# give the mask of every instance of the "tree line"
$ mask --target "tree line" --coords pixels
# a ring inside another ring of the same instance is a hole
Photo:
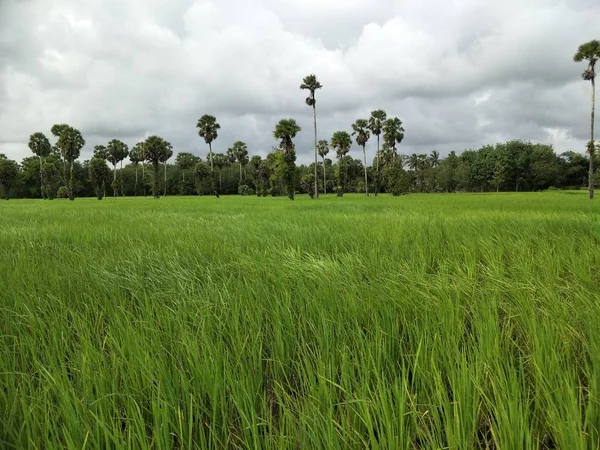
[[[397,195],[411,192],[500,191],[538,190],[550,188],[579,188],[587,182],[590,199],[594,198],[596,145],[594,138],[595,88],[595,65],[600,57],[600,41],[594,40],[579,46],[574,56],[574,62],[588,61],[588,66],[581,77],[592,84],[590,140],[586,146],[587,157],[571,151],[557,156],[551,146],[521,141],[513,141],[462,152],[459,156],[453,151],[443,160],[435,150],[428,154],[401,155],[397,152],[406,132],[399,117],[388,117],[384,110],[374,110],[368,118],[359,118],[351,127],[351,133],[343,130],[333,133],[330,140],[317,140],[316,92],[323,87],[314,73],[305,77],[299,88],[310,93],[304,102],[313,110],[314,164],[297,166],[294,140],[301,129],[294,119],[281,119],[274,128],[273,137],[280,144],[263,159],[260,155],[249,157],[247,144],[238,140],[224,153],[213,153],[212,144],[218,137],[220,125],[213,115],[203,115],[196,124],[199,136],[209,147],[206,161],[188,152],[179,152],[173,165],[168,163],[174,152],[171,144],[160,136],[151,136],[130,148],[117,138],[95,147],[92,158],[82,164],[77,161],[86,142],[80,131],[67,124],[56,124],[50,130],[56,141],[54,146],[41,131],[30,135],[29,147],[35,156],[23,159],[20,165],[0,153],[0,197],[39,197],[50,200],[55,197],[96,196],[100,201],[104,196],[112,173],[111,189],[114,195],[148,195],[149,191],[153,196],[183,194],[218,195],[237,193],[243,195],[286,195],[293,200],[296,192],[305,193],[318,200],[320,193],[333,192],[340,196],[347,192],[379,193],[388,192]],[[366,164],[366,145],[373,136],[377,142],[376,154],[371,167]],[[348,155],[354,142],[362,149],[362,161]],[[239,171],[237,186],[232,185],[231,168],[235,165]],[[327,158],[331,149],[335,153],[336,163]],[[126,157],[130,163],[123,168]],[[160,166],[164,169],[161,177]]]

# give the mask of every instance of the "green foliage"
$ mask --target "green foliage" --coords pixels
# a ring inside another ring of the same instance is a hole
[[[0,199],[8,200],[10,193],[11,189],[17,180],[18,174],[18,166],[16,162],[12,160],[5,158],[0,158]]]
[[[49,156],[52,150],[52,147],[49,140],[44,134],[40,132],[36,132],[30,136],[29,145],[30,150],[38,157],[43,158]]]
[[[254,195],[255,192],[254,191],[250,186],[246,185],[240,185],[238,188],[238,194],[243,196],[247,196]]]
[[[171,144],[166,141],[162,138],[154,135],[147,138],[143,146],[142,158],[152,164],[154,177],[153,180],[153,186],[152,190],[154,198],[158,199],[160,196],[160,186],[159,167],[159,163],[166,161],[173,154]]]
[[[385,111],[381,110],[376,110],[371,112],[371,115],[369,119],[369,128],[372,134],[377,136],[379,138],[383,130],[383,126],[387,119],[387,115]]]
[[[331,138],[331,146],[336,152],[338,160],[338,167],[336,171],[337,183],[335,190],[338,196],[343,196],[344,191],[345,192],[348,174],[348,168],[347,161],[343,158],[350,150],[352,143],[351,135],[344,131],[336,131]]]
[[[108,160],[110,156],[107,147],[103,145],[97,145],[94,147],[93,158],[97,158],[101,159]]]
[[[308,98],[306,99],[306,103],[308,106],[315,107],[316,103],[315,95],[315,91],[322,88],[322,84],[318,81],[317,76],[313,74],[304,77],[302,84],[300,86],[300,90],[308,90],[310,94]]]
[[[404,138],[404,129],[402,126],[402,122],[399,118],[395,117],[393,118],[389,118],[384,122],[382,127],[383,137],[384,144],[393,152],[393,155],[396,155],[396,144],[401,143]]]
[[[51,129],[52,134],[58,138],[57,142],[57,146],[60,150],[63,158],[66,163],[64,178],[69,200],[74,200],[75,196],[75,183],[74,164],[75,160],[79,158],[81,150],[86,143],[80,131],[66,124],[56,124]]]
[[[100,200],[104,197],[105,185],[110,179],[110,175],[111,175],[109,167],[106,164],[106,160],[99,157],[95,157],[90,161],[88,170],[89,172],[90,179],[94,185],[94,187],[97,199]],[[117,189],[119,183],[115,180],[113,180],[113,188]]]
[[[274,174],[282,179],[289,198],[294,201],[296,185],[296,168],[295,161],[296,161],[295,146],[293,140],[301,130],[294,119],[281,119],[276,126],[273,135],[275,139],[280,140],[280,147],[281,152],[280,157],[277,157],[276,166]],[[271,182],[272,187],[275,183]]]
[[[60,199],[68,198],[68,190],[66,186],[60,186],[57,191],[56,197]]]

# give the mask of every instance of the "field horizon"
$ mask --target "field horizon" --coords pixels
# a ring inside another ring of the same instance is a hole
[[[592,449],[600,445],[600,207],[587,199],[587,191],[552,191],[536,193],[412,194],[400,197],[329,194],[317,202],[302,194],[292,202],[283,197],[113,197],[47,201],[19,199],[0,203],[0,448],[240,448],[387,448]]]

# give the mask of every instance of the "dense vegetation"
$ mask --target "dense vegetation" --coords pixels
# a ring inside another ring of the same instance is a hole
[[[329,196],[316,203],[304,195],[292,203],[283,198],[194,198],[78,200],[77,209],[65,202],[10,201],[2,205],[0,217],[0,310],[0,448],[279,448],[283,449],[404,448],[592,449],[600,447],[600,276],[600,210],[581,193],[414,195],[399,197]]]

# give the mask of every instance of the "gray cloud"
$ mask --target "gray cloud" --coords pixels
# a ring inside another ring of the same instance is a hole
[[[18,159],[28,155],[27,136],[38,130],[48,133],[52,124],[66,122],[81,129],[88,141],[82,157],[90,157],[93,146],[118,137],[131,145],[151,134],[160,134],[173,143],[176,150],[206,155],[206,145],[196,136],[195,123],[203,113],[216,114],[223,128],[214,148],[224,152],[237,138],[247,141],[251,152],[265,154],[276,144],[271,133],[276,122],[283,117],[295,117],[304,129],[297,139],[299,162],[311,161],[311,114],[299,85],[303,76],[315,72],[325,87],[318,94],[319,138],[328,138],[335,130],[349,130],[353,121],[380,107],[403,119],[407,136],[400,149],[403,153],[460,150],[515,137],[552,143],[558,151],[583,150],[587,135],[589,108],[589,84],[579,80],[583,67],[570,60],[578,44],[595,37],[590,34],[600,20],[600,6],[593,0],[474,1],[410,0],[259,0],[252,2],[241,0],[107,0],[0,0],[0,152]],[[369,156],[374,155],[374,139],[369,144]]]

